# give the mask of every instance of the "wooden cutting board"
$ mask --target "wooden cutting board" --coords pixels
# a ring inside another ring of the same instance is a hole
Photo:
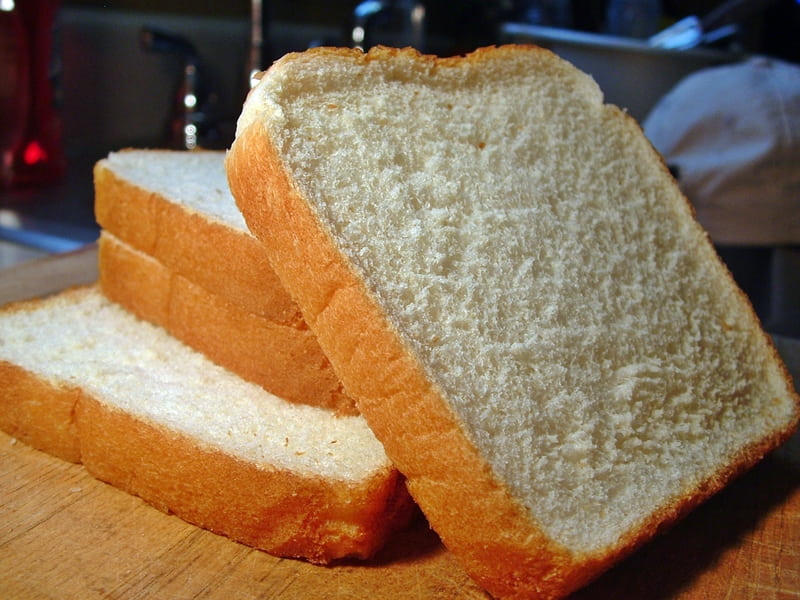
[[[375,559],[367,563],[352,562],[330,567],[316,567],[301,561],[278,559],[190,525],[90,477],[81,466],[66,463],[30,448],[0,432],[0,599],[221,599],[350,599],[405,598],[432,600],[487,598],[470,580],[421,517],[388,545]],[[787,600],[800,598],[800,437],[796,435],[789,443],[671,529],[571,598],[583,600],[718,600]],[[72,284],[92,281],[97,277],[94,246],[72,254],[44,259],[0,272],[0,302],[53,292]]]

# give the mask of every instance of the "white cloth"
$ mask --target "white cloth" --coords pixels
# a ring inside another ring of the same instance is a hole
[[[656,104],[642,125],[646,134],[671,167],[677,167],[679,183],[696,210],[698,219],[717,244],[740,245],[775,245],[800,243],[800,66],[766,57],[754,57],[741,63],[701,70],[686,77]]]

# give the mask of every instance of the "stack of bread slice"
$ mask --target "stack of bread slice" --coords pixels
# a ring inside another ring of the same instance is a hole
[[[264,74],[247,99],[224,168],[238,211],[226,200],[223,216],[186,200],[229,195],[224,185],[208,175],[222,156],[193,152],[186,178],[165,153],[144,176],[136,152],[114,154],[97,166],[101,286],[113,303],[94,288],[5,309],[0,317],[0,374],[8,390],[3,428],[20,431],[34,444],[58,430],[72,454],[107,479],[175,512],[191,504],[185,518],[271,551],[325,562],[342,554],[366,555],[407,518],[410,502],[402,482],[444,543],[478,584],[495,597],[557,599],[584,585],[721,488],[787,439],[798,425],[800,402],[785,368],[743,293],[737,288],[660,158],[632,119],[604,101],[592,79],[540,47],[485,48],[462,58],[437,59],[408,49],[318,49],[286,56]],[[278,324],[305,341],[279,358],[271,332]],[[263,365],[271,360],[296,368],[295,355],[305,362],[297,382]],[[153,389],[167,390],[157,403],[132,404]],[[54,392],[61,394],[57,415],[42,416]],[[289,403],[263,390],[278,385]],[[202,349],[225,369],[175,339]],[[251,509],[259,498],[267,504],[262,513]],[[134,313],[174,333],[135,319]]]
[[[173,335],[244,378],[289,401],[329,408],[339,414],[357,414],[353,401],[346,394],[295,303],[281,285],[269,264],[263,245],[249,232],[228,188],[224,165],[225,152],[205,151],[190,152],[128,149],[110,154],[95,166],[95,214],[102,231],[99,241],[100,283],[105,294],[138,316],[163,327]]]
[[[95,166],[96,215],[102,228],[98,246],[100,284],[68,290],[52,297],[13,304],[0,313],[0,379],[3,383],[2,429],[51,454],[83,464],[94,475],[188,521],[276,555],[327,563],[344,557],[372,557],[393,531],[407,523],[414,509],[402,478],[346,395],[297,308],[274,277],[257,241],[246,231],[227,187],[223,153],[131,150],[111,154]]]

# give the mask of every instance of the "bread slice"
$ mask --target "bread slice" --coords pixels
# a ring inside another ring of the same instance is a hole
[[[327,408],[341,415],[358,414],[352,399],[346,394],[312,332],[308,329],[278,323],[248,311],[165,267],[154,258],[126,244],[108,232],[102,231],[98,241],[98,264],[101,289],[106,296],[140,318],[160,326],[183,342],[239,376],[286,400]]]
[[[165,328],[168,332],[233,372],[290,401],[330,408],[340,414],[357,414],[353,401],[344,391],[327,358],[300,315],[298,307],[283,288],[269,264],[264,249],[248,230],[228,188],[224,167],[224,153],[208,151],[188,152],[161,150],[130,149],[112,153],[95,166],[96,215],[103,229],[99,250],[100,282],[105,294],[140,317]]]
[[[265,74],[246,100],[226,163],[231,188],[249,226],[269,250],[271,262],[351,394],[436,531],[481,586],[499,598],[559,598],[580,587],[717,490],[787,438],[798,424],[798,399],[784,367],[743,293],[736,287],[661,160],[632,119],[604,101],[593,79],[546,50],[525,45],[483,49],[462,58],[438,59],[407,50],[318,49],[282,58]]]
[[[129,245],[153,257],[169,269],[252,313],[261,315],[276,323],[303,327],[302,317],[296,304],[282,287],[266,258],[262,247],[250,233],[229,191],[224,166],[225,153],[218,151],[174,151],[131,148],[110,154],[95,164],[94,171],[95,206],[96,220],[101,227]]]
[[[75,288],[48,298],[9,305],[0,312],[0,428],[42,450],[71,461],[82,462],[91,474],[189,522],[274,554],[325,563],[344,557],[368,557],[375,552],[393,530],[407,522],[413,507],[400,474],[393,467],[362,417],[336,417],[329,410],[286,402],[220,368],[153,325],[139,320],[104,297],[96,286]]]

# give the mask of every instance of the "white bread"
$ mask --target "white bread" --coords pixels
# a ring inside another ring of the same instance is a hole
[[[287,400],[329,408],[340,414],[357,414],[353,401],[345,392],[315,338],[302,319],[298,307],[281,286],[259,242],[249,233],[230,193],[224,169],[224,152],[185,152],[161,150],[129,149],[111,154],[95,166],[95,203],[98,222],[103,229],[99,247],[100,283],[105,294],[141,318],[163,327],[171,334],[238,375]]]
[[[91,474],[185,520],[273,554],[324,563],[345,557],[370,557],[391,533],[407,521],[413,506],[398,473],[361,417],[335,417],[331,411],[284,401],[218,367],[159,328],[138,319],[104,297],[96,286],[73,288],[46,299],[11,304],[0,311],[0,428],[23,441],[69,461],[82,462]]]
[[[283,57],[266,72],[245,103],[226,165],[231,188],[251,231],[265,244],[273,265],[351,395],[400,471],[430,523],[479,584],[498,598],[560,598],[583,585],[748,468],[790,435],[798,421],[798,399],[785,369],[742,292],[736,287],[662,162],[631,118],[604,101],[593,80],[543,48],[512,46],[480,50],[464,58],[436,59],[405,50],[318,49]]]

